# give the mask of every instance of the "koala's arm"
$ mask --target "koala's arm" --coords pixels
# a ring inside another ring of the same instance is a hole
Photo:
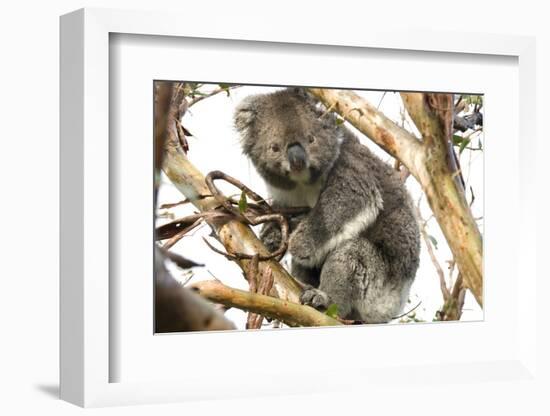
[[[352,169],[345,163],[343,166],[335,166],[331,173],[315,207],[308,213],[291,235],[289,246],[290,253],[298,263],[308,267],[315,267],[321,264],[328,253],[344,241],[354,238],[371,224],[375,222],[383,205],[381,193],[376,178],[366,169]]]

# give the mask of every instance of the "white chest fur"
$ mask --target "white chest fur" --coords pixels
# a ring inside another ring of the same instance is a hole
[[[273,201],[282,206],[291,207],[302,207],[306,206],[312,208],[316,205],[322,186],[322,181],[320,180],[313,184],[298,183],[295,188],[288,190],[278,188],[267,185],[267,189]]]

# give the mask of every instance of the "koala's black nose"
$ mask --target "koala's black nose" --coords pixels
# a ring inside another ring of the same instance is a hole
[[[287,151],[287,155],[289,162],[291,171],[297,172],[303,170],[306,166],[307,157],[304,148],[298,143],[294,143],[288,147]]]

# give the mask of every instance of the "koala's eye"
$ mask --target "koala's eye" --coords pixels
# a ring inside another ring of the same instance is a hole
[[[274,152],[279,152],[280,150],[280,148],[278,144],[272,144],[271,146],[271,150]]]
[[[309,143],[314,143],[315,141],[315,136],[311,135],[309,137]]]

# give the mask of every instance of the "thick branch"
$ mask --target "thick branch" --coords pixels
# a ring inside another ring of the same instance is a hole
[[[446,108],[443,100],[438,101],[441,108],[429,104],[431,96],[437,95],[442,96],[447,94],[432,94],[402,93],[404,104],[423,137],[430,138],[425,141],[424,147],[425,162],[417,177],[427,197],[430,206],[448,243],[466,286],[471,290],[478,303],[482,306],[483,302],[482,249],[481,235],[461,189],[457,185],[455,178],[456,172],[452,171],[448,161],[448,145],[452,129],[449,120],[446,124],[442,122],[443,112],[449,119],[452,113],[452,109]],[[453,103],[449,96],[447,102]]]
[[[309,306],[304,305],[268,296],[232,288],[228,287],[217,281],[204,281],[193,284],[192,288],[196,290],[199,294],[213,302],[219,303],[229,307],[233,307],[258,314],[281,321],[290,326],[330,326],[343,325],[339,321],[324,314]]]

